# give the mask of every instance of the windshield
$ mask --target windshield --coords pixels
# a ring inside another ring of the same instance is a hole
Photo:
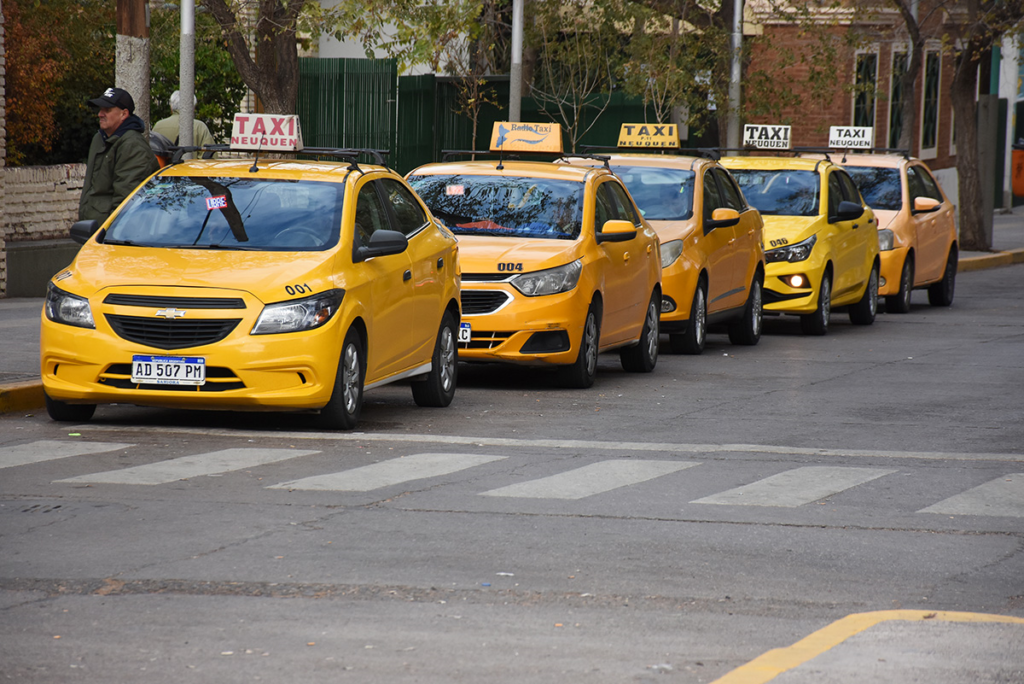
[[[649,220],[682,220],[690,218],[692,214],[694,183],[695,173],[688,170],[642,166],[628,166],[612,165],[612,170],[624,183],[644,217]]]
[[[765,170],[729,169],[739,185],[747,201],[763,215],[816,216],[819,212],[819,174],[814,171],[790,170]]]
[[[902,190],[899,171],[894,168],[843,166],[846,170],[858,187],[867,205],[875,209],[899,211],[902,206]]]
[[[582,222],[583,182],[521,177],[456,175],[426,175],[409,177],[410,183],[436,217],[443,222],[455,233],[461,235],[489,235],[507,237],[559,239],[574,240],[580,236]]]
[[[227,177],[157,177],[152,179],[135,195],[110,226],[104,237],[104,243],[181,248],[274,251],[315,251],[327,249],[337,243],[341,218],[344,184],[323,182]]]

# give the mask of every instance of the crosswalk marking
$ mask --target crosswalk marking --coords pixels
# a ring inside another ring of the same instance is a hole
[[[894,472],[896,470],[847,467],[807,466],[783,472],[756,482],[696,500],[690,503],[730,505],[743,505],[785,507],[797,507],[815,501]]]
[[[321,452],[312,450],[239,448],[233,448],[219,451],[187,456],[175,459],[144,465],[80,476],[55,481],[61,483],[97,483],[147,485],[157,485],[207,475],[213,475],[282,461]]]
[[[41,440],[25,444],[9,447],[0,448],[0,469],[66,458],[74,456],[114,451],[134,446],[134,444],[101,442],[71,441]]]
[[[1017,517],[1024,517],[1024,473],[1011,473],[995,479],[944,500],[917,512],[924,513],[935,513],[951,515],[975,515]]]
[[[448,474],[491,462],[508,458],[503,456],[447,453],[421,453],[376,463],[339,472],[304,478],[267,487],[273,489],[324,491],[356,491],[363,492],[411,481]]]
[[[603,461],[551,476],[507,486],[481,493],[486,496],[526,498],[543,498],[573,500],[579,499],[652,479],[697,465],[697,462],[679,461],[617,459]]]

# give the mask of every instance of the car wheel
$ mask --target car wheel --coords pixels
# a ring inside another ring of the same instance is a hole
[[[559,373],[561,384],[566,387],[584,389],[592,386],[596,378],[597,364],[600,336],[600,322],[596,306],[593,302],[588,310],[581,338],[581,342],[576,361],[571,365],[560,368]]]
[[[707,319],[706,288],[704,280],[700,280],[694,294],[692,303],[688,327],[684,333],[670,335],[670,347],[673,353],[679,354],[700,355],[705,347]]]
[[[97,406],[93,404],[71,404],[54,399],[44,394],[45,403],[47,412],[52,420],[60,422],[79,422],[91,420]]]
[[[954,297],[955,284],[958,262],[958,253],[957,249],[954,245],[950,250],[942,280],[929,286],[928,293],[929,303],[933,306],[938,306],[947,307],[951,305]]]
[[[826,334],[828,330],[831,307],[831,275],[827,270],[823,275],[819,290],[818,304],[815,312],[800,316],[801,328],[804,334],[821,336]]]
[[[444,407],[449,406],[455,396],[458,366],[456,342],[456,321],[450,311],[446,311],[442,319],[431,361],[431,371],[424,380],[412,382],[412,391],[415,403],[422,407]]]
[[[909,313],[913,286],[914,271],[912,258],[908,255],[907,259],[904,262],[900,278],[900,287],[898,293],[894,295],[885,296],[885,305],[887,313]]]
[[[879,271],[877,264],[872,267],[865,292],[861,299],[849,308],[849,316],[852,323],[856,325],[870,325],[874,322],[877,312]]]
[[[658,356],[660,312],[660,296],[656,290],[648,305],[640,337],[637,345],[620,350],[620,359],[623,369],[628,372],[649,373],[655,368]]]
[[[365,373],[365,364],[360,336],[355,329],[349,328],[344,341],[331,399],[321,410],[317,421],[320,426],[329,429],[350,430],[356,426],[361,411]]]
[[[746,304],[741,317],[731,322],[728,329],[729,339],[732,344],[752,346],[757,344],[760,338],[763,320],[763,310],[762,287],[759,277],[756,273],[753,281],[752,281]]]

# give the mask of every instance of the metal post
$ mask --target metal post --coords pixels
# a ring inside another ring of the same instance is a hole
[[[195,5],[194,0],[181,0],[180,5],[181,32],[180,39],[179,99],[179,145],[184,146],[190,146],[194,144],[194,130],[193,125],[195,109],[194,104],[195,91],[194,82],[195,61],[194,56],[194,17]]]
[[[513,0],[512,37],[510,79],[509,122],[521,122],[522,69],[523,38],[524,0]]]
[[[742,66],[742,28],[743,22],[744,0],[734,0],[731,42],[731,72],[729,88],[728,116],[727,121],[727,147],[735,149],[740,147],[740,118]]]

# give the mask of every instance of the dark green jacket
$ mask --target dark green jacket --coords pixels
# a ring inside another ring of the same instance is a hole
[[[132,114],[113,135],[107,136],[100,130],[93,138],[88,155],[86,175],[80,200],[79,220],[95,219],[102,223],[138,185],[160,168],[156,158],[143,134],[145,128],[143,120]]]

